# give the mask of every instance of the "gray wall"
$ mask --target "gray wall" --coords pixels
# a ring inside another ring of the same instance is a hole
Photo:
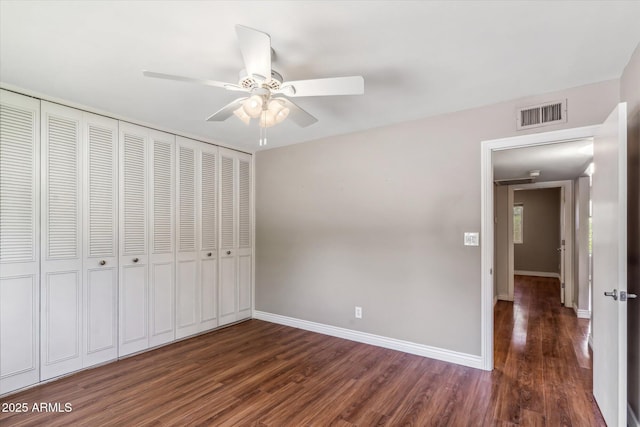
[[[640,45],[638,45],[623,73],[620,82],[620,100],[628,102],[628,245],[628,291],[640,295]],[[628,303],[628,397],[629,403],[636,416],[640,419],[640,298]]]
[[[510,209],[508,200],[509,186],[496,186],[494,194],[495,206],[494,214],[495,216],[494,226],[495,236],[494,244],[495,250],[495,270],[496,288],[497,296],[501,299],[506,300],[510,299],[509,296],[509,234],[510,230],[509,223]]]
[[[556,273],[560,274],[560,257],[557,249],[560,244],[560,188],[550,188],[548,189],[521,190],[514,191],[514,204],[522,203],[524,207],[523,220],[523,244],[514,244],[514,270],[521,271]]]
[[[619,99],[619,80],[613,80],[552,93],[301,144],[258,152],[256,156],[256,265],[255,298],[256,310],[352,329],[475,355],[480,355],[480,294],[481,288],[480,247],[463,247],[463,232],[480,230],[480,141],[529,133],[515,131],[515,107],[568,97],[569,108],[568,123],[535,129],[540,132],[602,123]],[[354,319],[354,305],[363,306],[363,319]]]

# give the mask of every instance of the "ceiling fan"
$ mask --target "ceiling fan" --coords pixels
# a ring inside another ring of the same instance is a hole
[[[261,133],[260,138],[260,145],[266,145],[266,128],[280,123],[288,117],[299,126],[305,127],[317,122],[316,118],[287,98],[296,97],[347,95],[359,95],[364,93],[364,80],[362,76],[354,76],[303,80],[285,81],[281,74],[271,68],[273,50],[271,46],[271,40],[269,34],[241,25],[236,25],[236,31],[245,67],[240,73],[240,81],[236,84],[204,79],[193,78],[143,70],[143,76],[180,81],[221,88],[232,91],[245,92],[246,96],[236,99],[208,117],[206,121],[223,121],[234,115],[248,125],[252,118],[258,119]]]

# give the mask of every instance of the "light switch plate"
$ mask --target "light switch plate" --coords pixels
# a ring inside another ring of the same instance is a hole
[[[479,246],[479,233],[477,232],[465,232],[464,235],[464,245],[467,246]]]

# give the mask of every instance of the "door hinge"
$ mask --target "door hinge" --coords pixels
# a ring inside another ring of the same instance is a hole
[[[561,283],[561,288],[564,289],[565,287],[565,283]]]

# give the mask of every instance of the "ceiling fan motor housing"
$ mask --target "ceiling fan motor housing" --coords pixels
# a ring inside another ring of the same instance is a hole
[[[271,90],[276,90],[280,89],[283,79],[282,75],[276,71],[271,70],[271,76],[268,80],[257,75],[247,75],[246,69],[240,70],[240,76],[239,85],[244,88],[250,90],[256,88],[265,88]]]

